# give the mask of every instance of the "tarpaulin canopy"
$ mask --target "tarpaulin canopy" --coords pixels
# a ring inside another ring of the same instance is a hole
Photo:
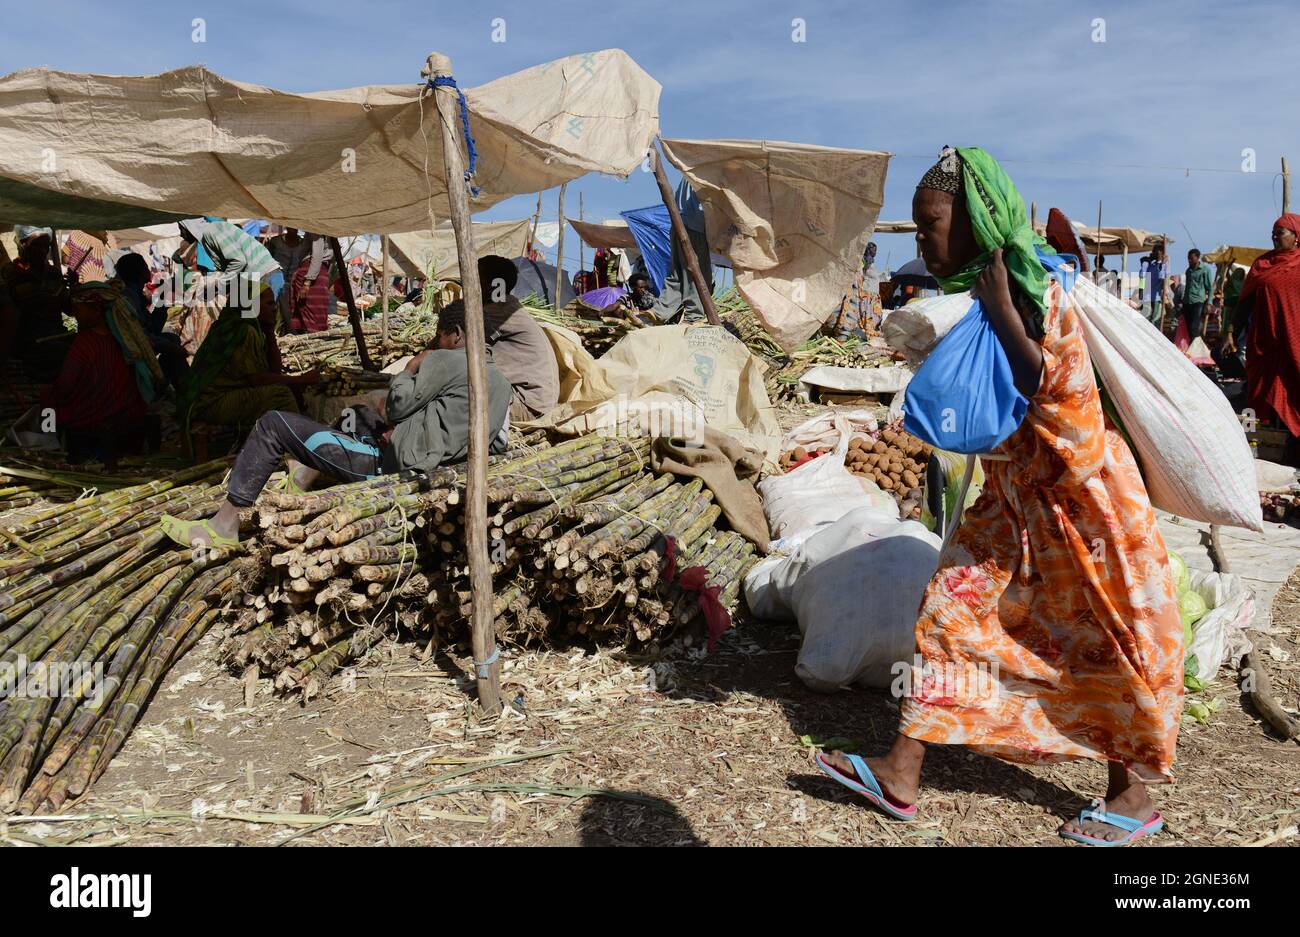
[[[296,94],[226,79],[199,65],[152,76],[122,77],[70,73],[44,68],[21,70],[0,79],[0,221],[115,230],[199,215],[265,219],[325,234],[408,232],[428,225],[430,208],[438,219],[449,217],[437,107],[421,83]],[[660,85],[619,49],[570,56],[465,90],[477,160],[471,211],[483,210],[513,195],[547,190],[589,172],[625,175],[641,163],[657,131]]]
[[[703,204],[711,247],[732,261],[737,288],[763,325],[784,349],[790,350],[813,334],[837,307],[860,269],[863,255],[882,204],[889,153],[779,142],[746,140],[663,140],[667,158],[687,177]]]
[[[915,222],[909,220],[904,221],[879,221],[874,224],[873,234],[886,234],[915,233],[917,229]]]
[[[661,293],[672,261],[672,235],[671,219],[667,208],[663,203],[643,208],[621,212],[643,258],[656,293]]]
[[[442,280],[459,278],[459,264],[454,231],[449,223],[443,223],[433,231],[421,230],[390,235],[390,273],[410,277],[426,277],[431,269],[435,278]],[[532,222],[527,218],[518,220],[472,223],[472,233],[476,251],[480,257],[491,254],[513,258],[521,255],[528,239]]]
[[[637,249],[637,242],[626,222],[621,221],[587,222],[570,220],[569,223],[587,245],[597,248]]]
[[[1174,239],[1161,234],[1135,228],[1120,226],[1089,226],[1076,220],[1072,223],[1081,241],[1091,255],[1095,255],[1100,244],[1100,253],[1104,256],[1121,255],[1126,249],[1130,252],[1149,250],[1161,241],[1167,245],[1174,243]],[[1035,227],[1040,236],[1046,233],[1046,225],[1040,222]]]
[[[1221,264],[1230,263],[1250,266],[1258,257],[1267,252],[1270,248],[1262,248],[1222,245],[1214,251],[1204,255],[1203,260],[1211,264]]]

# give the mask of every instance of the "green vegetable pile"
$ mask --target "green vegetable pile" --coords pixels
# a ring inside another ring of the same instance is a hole
[[[1204,598],[1191,587],[1189,572],[1185,562],[1179,554],[1171,551],[1168,555],[1182,622],[1185,647],[1189,646],[1193,639],[1196,627],[1210,610]],[[1199,664],[1195,655],[1190,654],[1185,657],[1184,672],[1184,684],[1186,689],[1194,693],[1203,692],[1208,686],[1199,673]],[[1222,699],[1217,698],[1209,701],[1188,699],[1186,706],[1186,714],[1200,723],[1208,722],[1210,716],[1222,705]]]

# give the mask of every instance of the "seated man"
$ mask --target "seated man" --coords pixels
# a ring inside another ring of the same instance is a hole
[[[72,336],[64,327],[62,317],[68,297],[67,285],[57,264],[51,262],[51,229],[20,226],[14,230],[18,245],[18,257],[1,272],[10,301],[8,313],[0,323],[0,355],[18,357],[27,376],[34,381],[47,383],[57,375]]]
[[[74,288],[71,295],[71,312],[79,324],[57,379],[43,396],[40,407],[54,410],[54,429],[62,438],[70,462],[80,462],[97,455],[111,467],[121,452],[139,452],[146,438],[147,401],[141,388],[151,388],[152,374],[138,378],[123,346],[124,339],[115,335],[106,318],[119,294],[102,283]]]
[[[635,316],[638,312],[646,312],[654,307],[656,300],[650,277],[646,273],[638,272],[631,275],[627,282],[626,292],[614,302],[600,310],[602,314]]]
[[[211,520],[189,522],[164,515],[160,526],[172,540],[184,546],[204,545],[233,546],[238,542],[238,511],[253,504],[284,455],[291,458],[285,488],[291,491],[304,491],[323,473],[348,483],[408,469],[427,471],[467,458],[469,421],[469,390],[463,326],[439,322],[434,347],[418,353],[391,382],[382,415],[358,406],[352,433],[330,428],[293,412],[275,411],[262,415],[231,470],[226,501]],[[509,381],[488,360],[488,434],[494,452],[504,451],[506,444],[505,426],[511,397]]]
[[[123,283],[123,292],[157,357],[162,370],[169,383],[178,394],[185,383],[189,370],[188,357],[177,334],[164,331],[167,320],[166,308],[151,309],[152,302],[145,289],[152,276],[148,263],[142,255],[132,252],[119,257],[115,266],[116,277]]]
[[[510,260],[495,254],[480,258],[478,264],[485,321],[485,337],[495,363],[511,384],[513,397],[510,409],[511,421],[517,423],[539,418],[557,405],[559,394],[559,368],[553,349],[542,328],[511,292],[518,280],[518,270]],[[464,328],[465,314],[464,301],[456,300],[440,311],[439,321]]]

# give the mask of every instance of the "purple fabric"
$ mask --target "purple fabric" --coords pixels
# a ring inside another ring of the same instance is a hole
[[[580,295],[579,299],[584,303],[595,308],[603,308],[616,302],[626,294],[626,290],[620,286],[607,286],[588,291]]]

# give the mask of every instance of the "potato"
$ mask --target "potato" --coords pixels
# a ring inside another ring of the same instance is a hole
[[[879,486],[887,491],[891,491],[895,488],[895,484],[893,480],[887,476],[882,476],[877,479]]]
[[[912,470],[904,469],[902,473],[902,479],[909,489],[913,489],[917,486],[918,482],[917,476]]]
[[[885,454],[888,450],[888,446],[884,442],[878,441],[873,446],[873,452],[880,454]]]

